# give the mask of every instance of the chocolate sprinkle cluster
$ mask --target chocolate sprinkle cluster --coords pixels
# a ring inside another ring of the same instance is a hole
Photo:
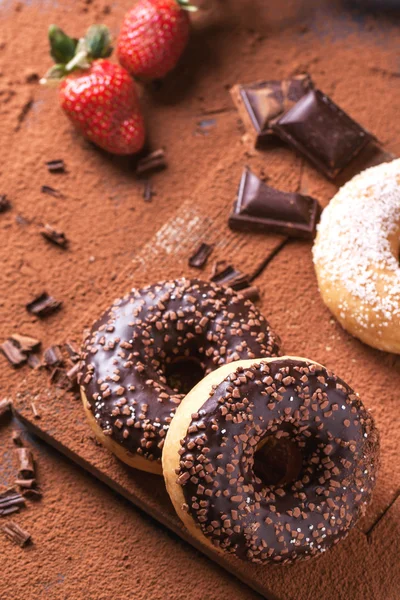
[[[174,414],[184,395],[169,384],[167,377],[168,366],[181,359],[191,359],[200,366],[205,375],[225,363],[241,359],[275,356],[278,352],[278,338],[272,333],[268,323],[251,302],[232,290],[198,280],[181,279],[157,284],[138,290],[132,290],[130,294],[115,303],[94,325],[83,347],[83,368],[79,380],[88,400],[90,408],[102,430],[127,450],[151,460],[160,460],[166,434]]]
[[[268,364],[262,362],[247,369],[239,368],[214,389],[198,413],[194,414],[180,450],[180,467],[177,474],[185,499],[183,507],[200,527],[204,535],[217,547],[255,563],[279,562],[283,564],[318,555],[343,538],[364,512],[374,486],[379,446],[378,434],[372,418],[349,386],[326,369],[301,359],[278,359]],[[253,469],[255,452],[266,436],[289,439],[301,450],[302,466],[296,480],[286,484],[267,485],[256,476]]]

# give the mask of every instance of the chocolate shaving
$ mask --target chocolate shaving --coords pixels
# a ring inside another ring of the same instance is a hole
[[[191,257],[189,259],[189,266],[200,269],[204,267],[207,262],[208,258],[213,250],[214,246],[203,242],[198,247]]]
[[[11,513],[19,510],[21,506],[25,506],[25,500],[23,496],[14,490],[10,489],[0,495],[0,516],[6,516]]]
[[[68,241],[64,233],[64,232],[57,230],[50,225],[46,223],[40,231],[40,233],[45,239],[58,246],[65,249],[68,245]]]
[[[152,189],[152,184],[150,180],[145,180],[144,184],[143,193],[143,197],[146,203],[147,202],[151,202],[152,200],[153,195],[155,194]]]
[[[40,419],[41,417],[41,416],[37,409],[35,404],[32,401],[31,406],[31,407],[34,419]]]
[[[54,345],[49,347],[44,351],[43,358],[44,363],[46,367],[52,367],[59,366],[63,364],[63,358],[61,350],[58,345]]]
[[[80,353],[78,348],[75,344],[74,342],[68,340],[65,344],[65,348],[72,362],[77,362],[80,358]]]
[[[9,339],[23,352],[28,353],[33,352],[39,349],[41,344],[40,340],[33,338],[29,336],[25,336],[17,333],[11,335]]]
[[[29,479],[34,478],[35,473],[35,469],[33,456],[31,451],[26,448],[22,447],[18,448],[14,451],[17,457],[18,463],[18,472],[21,478],[25,479]]]
[[[56,311],[62,306],[62,302],[56,300],[51,296],[44,292],[26,305],[26,309],[32,314],[39,317],[45,317],[52,313]]]
[[[65,171],[65,164],[63,159],[57,159],[49,161],[45,163],[50,173],[64,173]]]
[[[1,194],[0,197],[0,213],[5,212],[11,208],[11,204],[5,194]]]
[[[75,364],[66,372],[67,379],[68,378],[72,386],[73,386],[77,385],[78,375],[83,365],[79,362]]]
[[[57,367],[51,371],[50,376],[50,383],[60,388],[65,389],[71,389],[71,380],[67,376],[65,369]]]
[[[22,447],[23,445],[23,440],[22,440],[20,431],[16,430],[13,430],[12,435],[12,440],[15,445],[19,447]]]
[[[163,169],[167,167],[167,164],[164,149],[160,149],[149,154],[145,157],[138,161],[136,169],[136,175],[142,175],[151,171]]]
[[[25,363],[27,359],[27,357],[11,340],[7,340],[0,345],[0,349],[6,357],[12,366],[18,367]]]
[[[63,193],[58,190],[55,189],[50,186],[44,185],[42,185],[41,188],[41,192],[45,194],[50,195],[57,198],[63,198],[65,197]]]
[[[25,489],[29,489],[35,486],[36,484],[36,479],[32,478],[33,479],[18,479],[13,483],[18,486]]]
[[[42,365],[42,363],[38,356],[34,354],[29,354],[28,356],[27,363],[29,367],[33,369],[37,369],[41,367]]]
[[[6,415],[10,413],[12,406],[12,402],[9,398],[5,398],[0,401],[0,419],[4,417]]]
[[[30,498],[34,497],[35,499],[39,499],[43,496],[42,492],[38,489],[34,488],[30,488],[26,489],[23,489],[22,491],[22,495],[25,497],[30,497]]]
[[[28,544],[31,540],[31,535],[14,522],[13,521],[9,521],[1,527],[2,530],[9,539],[18,545],[22,547]]]

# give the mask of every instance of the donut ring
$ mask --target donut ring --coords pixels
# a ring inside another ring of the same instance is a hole
[[[400,158],[366,170],[342,187],[322,214],[313,250],[314,263],[321,294],[324,302],[344,328],[353,335],[372,347],[389,352],[400,353],[400,273],[399,258],[400,236]]]
[[[278,353],[278,339],[272,332],[266,320],[252,303],[230,289],[197,280],[182,279],[155,284],[140,290],[133,290],[121,300],[117,300],[94,325],[83,346],[83,368],[79,378],[83,403],[89,422],[100,442],[130,466],[161,475],[161,455],[165,437],[177,407],[185,394],[170,385],[166,375],[169,368],[180,359],[192,359],[201,372],[200,378],[223,364],[246,358],[267,357]]]
[[[378,459],[379,439],[373,420],[351,388],[318,363],[299,357],[284,357],[273,359],[239,361],[231,365],[225,365],[202,380],[186,397],[177,410],[166,439],[163,456],[163,470],[167,489],[178,514],[191,533],[204,544],[255,563],[289,563],[319,555],[345,536],[364,512],[374,486]],[[302,451],[302,466],[295,481],[271,485],[263,483],[253,470],[255,452],[270,436],[289,439]]]

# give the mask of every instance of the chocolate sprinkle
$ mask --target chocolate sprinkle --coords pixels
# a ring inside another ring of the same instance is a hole
[[[56,245],[60,247],[65,249],[68,245],[68,241],[64,233],[64,232],[57,230],[49,224],[45,224],[41,230],[40,229],[40,234],[46,239]]]
[[[167,164],[164,149],[160,149],[149,154],[145,157],[138,161],[136,169],[136,175],[140,176],[144,174],[149,172],[166,168]]]
[[[65,164],[63,159],[56,159],[54,160],[48,161],[47,160],[46,165],[50,173],[64,173],[65,171]]]
[[[11,205],[6,195],[4,194],[0,194],[0,213],[1,213],[5,212],[11,208]]]
[[[41,188],[41,192],[45,194],[50,195],[57,198],[64,198],[64,194],[58,190],[50,186],[46,185],[42,185]]]
[[[94,325],[83,347],[83,369],[79,376],[80,384],[86,395],[90,409],[101,429],[123,447],[148,459],[160,461],[165,436],[173,416],[184,395],[178,388],[171,386],[167,375],[178,360],[191,361],[203,375],[226,363],[241,359],[276,355],[279,349],[278,339],[272,332],[266,320],[252,304],[231,290],[198,280],[181,279],[156,284],[140,290],[134,290],[122,300],[118,300]]]
[[[305,360],[282,358],[268,363],[262,362],[246,369],[240,367],[213,390],[191,422],[180,448],[180,465],[176,480],[181,484],[187,510],[207,538],[217,547],[255,563],[279,562],[283,564],[319,555],[345,536],[364,512],[371,496],[378,465],[379,437],[372,418],[351,388],[325,368]],[[302,466],[294,481],[274,485],[265,484],[254,472],[254,457],[260,444],[270,436],[290,440],[302,455]]]

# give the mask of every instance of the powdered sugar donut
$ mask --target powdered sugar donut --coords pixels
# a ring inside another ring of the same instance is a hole
[[[345,329],[364,342],[378,349],[400,354],[400,273],[399,258],[400,236],[400,158],[365,170],[342,187],[323,212],[313,250],[313,257],[321,295],[325,303]]]

